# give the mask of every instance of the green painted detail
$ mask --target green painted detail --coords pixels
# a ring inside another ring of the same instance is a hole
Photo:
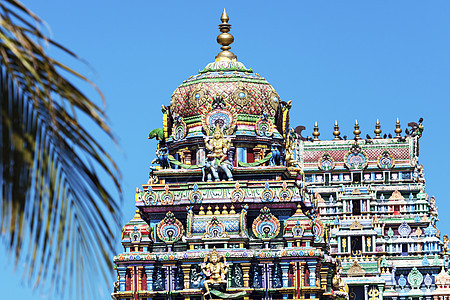
[[[394,233],[391,227],[390,227],[388,231],[388,235],[391,239],[392,238]]]
[[[381,259],[380,267],[384,268],[382,267],[388,267],[388,263],[386,259],[387,258],[383,256],[382,261]]]
[[[199,115],[195,115],[197,116],[193,116],[184,118],[183,119],[187,125],[198,122],[201,122],[201,116]]]
[[[433,265],[438,266],[439,264],[439,260],[437,255],[435,255],[432,263]]]
[[[247,295],[248,294],[244,291],[233,293],[234,294],[221,292],[220,291],[213,289],[210,290],[211,294],[212,294],[220,298],[227,299],[234,299],[241,298]]]
[[[181,83],[180,87],[188,86],[202,82],[240,82],[255,83],[260,84],[271,85],[264,79],[260,79],[240,78],[239,77],[231,78],[218,77],[216,78],[202,78],[195,80],[187,82]]]
[[[148,138],[151,139],[156,138],[156,140],[161,140],[165,137],[164,136],[163,128],[156,128],[158,129],[153,129],[149,134]]]
[[[423,279],[423,275],[419,272],[415,266],[410,272],[408,275],[408,281],[413,289],[417,289],[421,286]]]
[[[207,65],[203,70],[199,70],[199,74],[205,73],[207,72],[228,71],[239,71],[244,72],[253,73],[253,70],[250,68],[246,68],[244,64],[238,61],[230,61],[228,62],[212,62]]]
[[[168,158],[170,163],[178,166],[184,169],[199,169],[203,167],[202,165],[187,165],[180,162],[173,157],[174,156],[169,155]]]
[[[258,166],[263,164],[270,160],[271,156],[272,158],[272,153],[269,153],[266,157],[262,159],[252,163],[246,163],[238,161],[238,165],[242,167],[247,167]]]

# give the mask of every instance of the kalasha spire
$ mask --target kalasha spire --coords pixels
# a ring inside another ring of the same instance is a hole
[[[216,61],[236,60],[237,58],[235,54],[230,51],[228,51],[232,48],[228,45],[231,45],[234,41],[234,37],[229,32],[231,28],[231,24],[228,24],[229,18],[227,14],[225,9],[224,8],[221,18],[222,24],[219,24],[219,29],[221,33],[217,38],[217,42],[221,45],[222,45],[221,49],[224,50],[220,52],[215,58]]]

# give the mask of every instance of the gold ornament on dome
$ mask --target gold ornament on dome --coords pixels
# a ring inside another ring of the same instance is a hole
[[[198,84],[195,90],[190,94],[190,98],[189,100],[190,104],[196,108],[198,108],[204,105],[208,100],[208,92],[204,89],[202,87],[202,83],[201,83],[199,84]]]
[[[274,110],[276,111],[280,102],[280,98],[276,91],[273,88],[269,95],[269,102]]]
[[[239,82],[237,88],[231,95],[231,100],[237,105],[241,106],[245,106],[249,103],[250,99],[249,93],[247,89],[245,88],[243,83],[241,82]]]

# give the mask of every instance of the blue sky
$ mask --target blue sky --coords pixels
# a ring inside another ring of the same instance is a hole
[[[405,129],[407,123],[423,117],[425,129],[420,145],[420,162],[424,164],[428,195],[436,195],[440,218],[438,227],[443,234],[450,233],[448,190],[449,150],[448,124],[450,109],[450,1],[291,1],[175,1],[86,1],[26,0],[25,4],[43,18],[51,29],[53,38],[75,52],[88,62],[89,66],[55,55],[89,76],[105,94],[109,119],[121,147],[105,142],[121,168],[123,179],[124,203],[123,207],[124,223],[134,215],[134,189],[147,181],[150,162],[154,159],[155,143],[147,139],[148,132],[162,125],[161,104],[169,104],[171,94],[181,82],[213,60],[219,49],[216,39],[222,8],[227,8],[235,41],[231,48],[241,62],[266,78],[275,88],[283,100],[292,100],[291,126],[305,125],[310,136],[314,122],[318,122],[322,139],[331,139],[334,121],[338,120],[342,134],[351,136],[355,119],[359,122],[362,135],[373,134],[376,118],[380,119],[383,133],[393,132],[397,116]],[[12,296],[16,299],[39,299],[47,296],[45,291],[31,292],[21,280],[20,272],[13,273],[6,254],[0,248],[0,263],[7,266],[0,276],[0,289],[5,297]],[[83,86],[88,94],[98,99],[93,90]]]

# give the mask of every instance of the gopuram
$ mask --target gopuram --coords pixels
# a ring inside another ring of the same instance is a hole
[[[336,121],[332,140],[322,141],[317,123],[311,137],[302,137],[303,126],[290,127],[289,116],[292,101],[283,101],[271,85],[262,77],[238,61],[230,49],[234,39],[230,32],[229,19],[224,9],[219,27],[221,34],[216,38],[222,49],[215,59],[196,75],[189,77],[175,91],[168,106],[162,106],[163,128],[151,130],[149,137],[158,139],[158,145],[148,181],[135,194],[136,214],[122,229],[123,252],[113,258],[118,277],[111,297],[116,300],[185,299],[280,299],[437,300],[450,299],[450,276],[448,272],[448,236],[442,236],[436,226],[438,219],[435,199],[426,195],[423,167],[418,161],[419,141],[423,131],[422,119],[408,124],[409,128],[403,131],[398,120],[393,135],[382,134],[380,123],[376,122],[373,137],[361,138],[358,122],[351,138],[342,137]]]

